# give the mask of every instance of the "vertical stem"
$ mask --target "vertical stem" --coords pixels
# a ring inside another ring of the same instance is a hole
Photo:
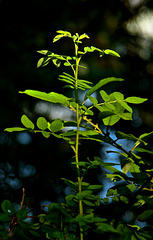
[[[78,189],[80,194],[82,191],[82,178],[80,173],[79,162],[79,130],[81,119],[79,115],[79,109],[78,92],[77,80],[78,78],[78,73],[80,58],[78,58],[78,46],[75,42],[75,51],[76,61],[75,78],[75,90],[76,106],[76,112],[77,128],[76,138],[75,153],[76,164],[78,179]],[[82,200],[79,200],[79,214],[83,216],[83,204]],[[84,229],[80,228],[80,240],[83,240],[83,230]]]

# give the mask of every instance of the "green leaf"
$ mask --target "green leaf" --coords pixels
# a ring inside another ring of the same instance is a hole
[[[103,123],[107,126],[111,126],[118,122],[120,120],[120,116],[116,115],[112,115],[114,116],[108,117],[103,119]]]
[[[145,133],[139,136],[141,137],[138,138],[146,140],[148,138],[153,136],[153,130],[152,132],[146,133]]]
[[[13,128],[8,128],[4,129],[4,131],[11,132],[18,132],[28,130],[26,128],[16,127],[11,127]]]
[[[148,219],[152,219],[153,217],[153,210],[151,209],[149,210],[147,210],[140,214],[137,218],[139,221],[147,221]]]
[[[84,53],[97,51],[101,53],[104,51],[100,49],[93,46],[89,46],[91,47],[84,47],[84,52],[86,52]]]
[[[124,113],[119,113],[118,116],[120,116],[122,119],[127,120],[132,120],[132,113],[129,113],[125,112],[127,113],[122,112]]]
[[[135,104],[139,104],[144,102],[148,100],[149,99],[137,97],[129,97],[125,99],[126,102]]]
[[[59,33],[59,34],[54,37],[53,42],[54,43],[64,37],[70,37],[71,39],[71,33],[67,31],[64,31],[60,30],[56,32]]]
[[[107,102],[108,101],[110,101],[110,97],[103,89],[102,91],[101,89],[100,94],[103,99],[103,100]]]
[[[125,108],[128,112],[132,113],[133,111],[131,107],[125,102],[123,101],[119,101],[119,103],[120,103],[123,108],[124,106],[124,110]]]
[[[24,208],[20,209],[19,209],[17,213],[17,216],[19,220],[25,220],[26,219],[28,215],[27,214],[27,210]]]
[[[37,237],[41,237],[40,233],[37,232],[30,229],[29,231],[33,236]]]
[[[24,114],[21,118],[21,121],[23,125],[27,128],[29,128],[33,130],[35,126],[34,125],[30,119],[25,115]]]
[[[10,217],[7,215],[3,213],[0,213],[0,221],[5,222],[10,222],[11,221],[11,217]]]
[[[106,78],[101,80],[93,87],[86,93],[85,97],[84,101],[85,100],[97,90],[106,84],[111,82],[118,81],[124,81],[124,80],[120,78],[110,77],[111,78]]]
[[[61,130],[63,126],[63,123],[61,119],[56,119],[50,124],[50,128],[51,132],[57,132]]]
[[[12,203],[8,200],[4,200],[1,204],[1,207],[4,213],[9,216],[13,216],[15,213],[15,209]]]
[[[49,102],[55,103],[59,103],[67,106],[69,103],[69,98],[68,98],[65,96],[61,94],[55,93],[56,92],[47,93],[35,90],[24,90],[26,91],[21,92],[23,91],[19,91],[19,93],[26,94],[32,97],[33,97]]]
[[[118,233],[118,231],[112,226],[106,223],[100,223],[99,222],[98,227],[96,231],[99,232],[103,232],[101,233],[106,232]]]
[[[118,131],[116,132],[115,133],[115,134],[118,139],[122,139],[135,140],[133,141],[139,140],[138,138],[131,134],[126,134],[122,132]],[[140,140],[140,141],[141,141],[142,140]]]
[[[42,130],[46,130],[48,128],[48,124],[47,120],[43,117],[39,117],[37,120],[37,127]]]
[[[37,68],[42,67],[44,67],[49,64],[49,63],[51,59],[51,57],[44,57],[40,58],[37,64]]]
[[[52,52],[48,50],[41,50],[37,51],[38,53],[49,56],[52,56],[53,52]]]
[[[143,152],[151,154],[153,154],[153,151],[150,151],[146,149],[137,147],[136,146],[135,151],[139,152]]]
[[[116,92],[112,93],[112,94],[116,100],[123,100],[124,99],[124,95],[121,93],[119,92]]]
[[[49,138],[50,137],[50,133],[45,131],[40,132],[42,133],[42,134],[45,138]]]
[[[116,51],[108,49],[105,49],[104,52],[106,54],[118,57],[120,57],[120,56]]]
[[[85,33],[81,35],[80,34],[79,40],[81,40],[85,38],[89,39],[89,36]]]

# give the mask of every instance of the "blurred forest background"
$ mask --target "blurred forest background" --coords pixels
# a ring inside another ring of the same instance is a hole
[[[153,100],[152,96],[153,82],[153,0],[82,0],[33,0],[29,1],[9,0],[0,0],[0,27],[1,39],[0,91],[0,202],[6,198],[14,202],[20,202],[22,194],[22,187],[26,188],[26,197],[32,197],[36,207],[40,208],[40,204],[57,201],[60,202],[64,200],[64,194],[69,192],[68,188],[65,189],[63,183],[60,179],[62,177],[68,178],[75,177],[72,169],[70,163],[73,157],[73,153],[67,144],[51,137],[47,140],[41,136],[24,132],[18,133],[7,133],[3,131],[7,127],[21,126],[20,119],[24,113],[34,122],[40,116],[44,116],[49,120],[59,117],[70,120],[73,116],[68,112],[59,106],[45,103],[18,93],[27,89],[33,89],[48,92],[54,91],[65,94],[72,95],[72,93],[62,88],[62,84],[58,80],[58,74],[62,73],[63,69],[58,69],[50,63],[46,68],[36,69],[37,62],[40,57],[36,50],[48,49],[61,54],[73,54],[73,46],[70,41],[65,39],[53,44],[52,40],[55,35],[57,30],[66,30],[72,33],[78,32],[79,34],[86,33],[91,37],[83,43],[89,46],[92,45],[102,49],[112,49],[117,51],[121,55],[120,59],[110,56],[106,56],[99,60],[96,54],[89,54],[84,60],[88,70],[80,72],[82,78],[95,82],[105,77],[120,77],[125,79],[125,82],[111,86],[109,84],[106,89],[109,92],[114,91],[121,91],[126,97],[131,96],[147,97],[149,100],[145,103],[134,108],[133,121],[129,122],[121,121],[116,125],[116,129],[128,133],[132,133],[137,136],[145,132],[153,131]],[[95,155],[101,157],[104,161],[106,156],[103,145],[90,142],[83,142],[80,152],[82,151],[82,158],[88,157],[92,160]],[[102,171],[100,168],[97,179],[97,173],[90,172],[91,182],[102,181],[103,177]],[[151,139],[149,147],[153,151],[151,146],[153,142]],[[89,155],[89,148],[91,151]]]

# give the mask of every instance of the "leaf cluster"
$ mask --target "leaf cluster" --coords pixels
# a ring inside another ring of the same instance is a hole
[[[126,133],[119,131],[115,132],[116,139],[110,138],[109,128],[121,120],[131,121],[133,112],[131,104],[139,104],[144,103],[147,99],[134,96],[126,97],[120,92],[115,91],[109,94],[102,88],[107,84],[112,84],[117,81],[123,82],[122,78],[109,77],[100,80],[94,85],[91,81],[79,79],[79,68],[83,67],[80,63],[83,56],[90,53],[97,52],[99,56],[110,55],[116,57],[120,57],[116,51],[108,49],[102,50],[93,46],[86,46],[81,52],[79,47],[83,40],[90,37],[86,34],[79,35],[78,32],[74,35],[67,31],[59,30],[52,43],[55,43],[63,38],[70,38],[74,45],[74,56],[59,55],[47,50],[37,51],[44,56],[38,62],[37,67],[43,67],[47,65],[52,61],[59,68],[62,62],[64,66],[70,68],[73,74],[65,73],[59,75],[59,80],[65,83],[65,87],[71,88],[75,94],[75,98],[69,98],[62,94],[54,92],[47,93],[35,90],[26,90],[19,93],[45,101],[60,104],[74,112],[76,116],[76,121],[64,121],[60,119],[56,119],[49,121],[40,115],[35,124],[28,116],[24,115],[21,118],[22,127],[14,127],[4,129],[9,132],[27,131],[34,133],[40,133],[46,138],[52,136],[67,141],[74,153],[75,159],[71,164],[76,173],[76,181],[64,178],[62,179],[66,185],[70,187],[72,193],[65,196],[65,203],[52,203],[48,208],[47,213],[39,214],[36,222],[29,227],[29,232],[35,237],[43,239],[75,239],[73,240],[88,238],[91,232],[105,237],[109,236],[109,239],[114,240],[118,239],[137,240],[152,239],[152,226],[149,226],[145,229],[135,224],[136,220],[149,223],[152,221],[153,213],[152,209],[153,199],[152,191],[153,187],[153,164],[151,158],[153,153],[148,147],[147,139],[153,135],[153,132],[146,133],[136,136],[130,133]],[[110,144],[110,150],[106,154],[118,154],[120,161],[119,163],[106,162],[96,156],[92,159],[79,160],[79,146],[81,142],[87,140]],[[86,181],[85,178],[88,171],[101,166],[106,178],[114,182],[114,186],[109,188],[105,197],[101,198],[98,192],[104,187],[100,184],[92,184]],[[1,206],[3,211],[0,215],[0,222],[11,221],[10,217],[15,216],[19,220],[23,220],[27,217],[27,213],[23,208],[16,213],[11,203],[6,199]],[[111,206],[112,203],[119,207],[118,216],[112,216],[108,217],[99,213],[95,210]],[[129,152],[117,141],[124,138],[128,141],[133,141],[133,147]],[[122,217],[127,211],[131,211],[133,214],[133,220],[128,224]],[[94,107],[98,112],[98,119],[96,123],[91,119],[94,115]],[[85,96],[82,102],[79,101],[79,91],[85,91]],[[92,95],[98,91],[102,99],[100,101]],[[88,107],[85,102],[89,99],[93,105]],[[108,130],[104,131],[101,125],[106,125]],[[142,153],[148,154],[148,158],[142,157]],[[112,146],[116,148],[115,152],[111,150]]]

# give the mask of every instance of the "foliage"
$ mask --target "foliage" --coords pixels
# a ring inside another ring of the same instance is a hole
[[[48,93],[35,90],[27,90],[19,92],[44,101],[60,104],[74,112],[76,116],[76,121],[66,121],[58,119],[49,122],[43,117],[39,117],[35,124],[30,120],[28,116],[24,115],[21,118],[22,127],[14,127],[4,129],[9,132],[20,131],[29,131],[33,133],[40,133],[46,138],[52,136],[66,141],[72,149],[76,160],[71,162],[76,174],[76,182],[69,179],[62,179],[71,189],[71,194],[67,195],[64,203],[53,203],[47,207],[47,213],[41,213],[35,217],[31,224],[26,221],[29,216],[28,204],[24,203],[24,190],[20,207],[17,211],[9,200],[4,200],[1,205],[0,222],[1,220],[0,235],[5,239],[41,239],[75,239],[89,239],[91,235],[98,238],[101,234],[104,238],[113,240],[118,239],[137,240],[142,239],[152,239],[152,231],[151,220],[153,216],[152,203],[152,187],[153,167],[152,161],[141,156],[141,153],[153,154],[147,148],[147,139],[153,135],[153,132],[145,133],[137,137],[130,133],[126,133],[119,131],[115,132],[116,140],[112,139],[110,135],[109,128],[114,125],[120,120],[132,120],[132,109],[131,104],[139,104],[144,102],[148,99],[133,96],[129,97],[125,97],[121,92],[114,92],[109,94],[102,88],[107,84],[118,82],[123,82],[122,78],[109,77],[100,80],[94,85],[90,81],[79,79],[79,69],[84,67],[81,63],[81,59],[86,55],[94,52],[98,54],[100,58],[108,55],[120,57],[118,53],[111,49],[102,50],[93,46],[87,46],[80,50],[80,46],[83,40],[90,38],[87,34],[78,34],[72,35],[70,32],[59,30],[53,40],[54,43],[63,38],[70,38],[74,44],[74,56],[59,55],[47,50],[37,51],[43,55],[38,62],[37,67],[44,67],[51,62],[57,67],[63,65],[72,69],[72,75],[65,72],[59,76],[59,80],[65,83],[64,87],[73,89],[75,97],[71,98],[59,93],[53,92]],[[117,163],[106,162],[96,156],[92,159],[79,160],[79,145],[86,140],[105,143],[116,148],[116,151],[109,151],[106,153],[118,153],[121,158],[121,170],[118,169]],[[98,194],[103,185],[88,183],[85,179],[87,172],[100,166],[105,170],[107,178],[116,183],[113,187],[109,188],[105,198],[101,198]],[[98,212],[102,205],[108,207],[113,202],[118,211],[116,216],[107,217],[107,214]],[[117,141],[121,139],[133,140],[133,147],[129,152]],[[128,211],[134,212],[132,220],[128,222],[124,220],[123,215]],[[145,228],[136,224],[136,220],[147,223]],[[98,91],[100,93],[101,102],[92,94]],[[79,96],[80,91],[85,92],[83,101],[80,101]],[[98,111],[98,119],[96,124],[94,119],[95,109]],[[9,230],[5,230],[5,222],[11,222]],[[91,106],[85,105],[88,98],[91,102]],[[106,127],[106,131],[101,129],[102,122]]]

